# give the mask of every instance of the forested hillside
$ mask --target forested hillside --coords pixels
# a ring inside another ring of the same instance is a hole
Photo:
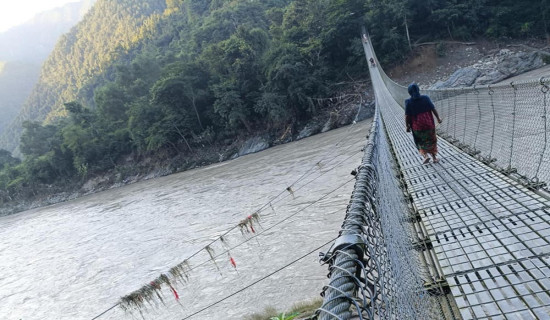
[[[82,181],[97,173],[114,168],[120,169],[126,158],[139,159],[149,155],[190,156],[205,146],[225,143],[239,136],[261,131],[276,132],[302,125],[326,106],[325,102],[341,90],[339,84],[367,76],[359,34],[361,26],[367,24],[380,57],[388,63],[406,55],[416,42],[444,39],[467,39],[481,35],[489,37],[547,36],[548,0],[502,1],[394,0],[390,1],[360,0],[231,0],[97,0],[96,4],[80,24],[61,39],[43,67],[40,79],[9,135],[3,137],[2,145],[13,149],[19,136],[24,162],[1,163],[0,186],[4,201],[22,195],[38,194],[64,181]]]
[[[114,62],[122,56],[141,39],[149,26],[155,26],[153,20],[164,11],[164,1],[131,1],[117,0],[115,1],[98,1],[79,24],[67,34],[63,35],[50,55],[43,65],[39,81],[24,106],[18,117],[3,135],[0,141],[1,145],[13,150],[19,140],[22,125],[25,120],[41,121],[45,119],[66,116],[66,111],[62,103],[78,100],[89,106],[93,106],[93,91],[97,85],[104,77],[108,77]]]
[[[395,61],[404,57],[415,43],[440,39],[455,40],[469,40],[483,36],[495,39],[545,37],[550,44],[550,0],[398,0],[382,1],[378,0],[369,0],[368,9],[366,17],[370,32],[375,35],[374,40],[379,53],[383,52],[384,61]],[[408,41],[407,34],[408,32],[410,41]]]
[[[107,1],[99,0],[80,24],[60,41],[43,68],[39,85],[35,88],[20,119],[46,119],[45,123],[33,121],[23,123],[20,151],[26,157],[20,165],[7,167],[0,177],[0,183],[7,194],[38,192],[56,181],[78,180],[113,167],[126,155],[145,155],[155,153],[191,153],[202,146],[229,139],[242,132],[270,129],[276,130],[311,117],[321,105],[315,99],[328,96],[331,92],[331,83],[358,73],[365,74],[365,68],[357,68],[358,63],[363,63],[361,43],[357,37],[362,17],[349,14],[363,11],[364,1],[189,1],[149,1],[127,0]]]

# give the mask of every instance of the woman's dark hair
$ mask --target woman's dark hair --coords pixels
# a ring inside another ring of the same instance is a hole
[[[408,86],[408,92],[410,95],[412,99],[416,99],[420,97],[420,90],[417,84],[415,83],[413,83]]]

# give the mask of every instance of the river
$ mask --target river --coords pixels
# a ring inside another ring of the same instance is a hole
[[[162,291],[166,305],[154,303],[140,313],[127,313],[117,306],[98,319],[182,319],[228,296],[310,252],[314,252],[279,272],[190,318],[193,319],[239,319],[270,306],[283,311],[297,302],[318,298],[322,287],[327,284],[327,266],[318,264],[318,248],[338,235],[354,183],[350,172],[359,165],[370,124],[370,120],[226,162],[142,182],[86,196],[72,201],[6,216],[0,218],[0,319],[15,320],[48,319],[91,319],[118,302],[119,298],[148,283],[199,250],[273,199],[260,213],[261,219],[254,238],[236,229],[225,237],[228,246],[236,264],[236,270],[231,266],[228,255],[217,258],[215,265],[204,250],[189,260],[192,269],[187,283],[174,285],[180,297],[177,303],[169,290]],[[211,246],[217,254],[224,253],[227,247],[218,241]],[[292,187],[294,196],[284,189],[298,180]]]

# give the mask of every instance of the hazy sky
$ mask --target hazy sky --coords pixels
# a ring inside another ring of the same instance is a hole
[[[31,19],[36,14],[46,10],[55,8],[71,2],[78,2],[78,0],[0,0],[0,32],[3,32],[11,27],[19,25]]]

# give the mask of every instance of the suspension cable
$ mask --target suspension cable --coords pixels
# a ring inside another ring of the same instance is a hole
[[[510,155],[508,165],[508,170],[512,171],[512,164],[514,145],[515,127],[516,121],[516,117],[517,97],[517,87],[515,86],[513,81],[510,83],[511,87],[512,85],[514,98],[513,99],[513,105],[512,118],[513,116],[512,125],[511,141],[510,148]]]
[[[335,238],[314,249],[294,260],[280,268],[272,272],[253,282],[246,286],[223,298],[189,315],[182,319],[183,320],[188,319],[226,300],[246,290],[260,282],[287,268],[292,265],[315,252],[333,242],[337,238]]]
[[[221,239],[232,231],[239,227],[238,225],[231,228],[204,247],[200,249],[184,260],[187,261],[202,252],[205,248],[210,246]],[[342,163],[348,160],[357,154],[359,150],[335,165],[312,180],[301,186],[295,191],[297,191],[303,188],[327,173],[338,167]],[[282,199],[276,199],[288,190],[285,189],[255,212],[259,212],[268,206],[279,202],[286,198],[291,194],[287,193]],[[290,185],[293,186],[310,175],[312,171],[317,165],[327,157],[328,152],[323,158],[310,168],[301,176]],[[351,181],[351,179],[334,190],[304,208],[295,214],[299,213],[314,204],[323,199],[327,196]],[[91,320],[95,320],[121,304],[118,302],[95,317]],[[347,130],[344,136],[337,143],[335,147],[343,141],[351,131],[352,124]],[[336,155],[327,161],[330,162],[340,155]],[[230,251],[226,249],[223,253],[216,256],[217,257]],[[351,144],[344,151],[355,145]],[[249,241],[248,240],[238,245],[237,247]],[[202,265],[210,260],[202,263]],[[332,149],[332,154],[335,149]],[[275,225],[281,224],[280,222]],[[254,236],[249,239],[255,238]]]
[[[348,184],[356,178],[351,178],[330,191],[321,197],[312,202],[291,215],[284,218],[283,219],[267,228],[264,228],[259,232],[248,238],[244,240],[238,244],[212,257],[214,259],[218,258],[239,247],[245,244],[266,232],[270,230],[304,211],[308,208],[323,200],[327,197],[343,187]],[[97,319],[121,304],[120,301],[91,319],[93,320]],[[195,270],[209,262],[212,260],[206,260],[191,268],[187,271]]]
[[[468,92],[463,88],[462,87],[462,92],[465,97],[464,112],[464,116],[463,135],[462,140],[465,144],[466,142],[466,124],[468,112],[468,105],[469,107],[468,98]]]
[[[478,113],[478,123],[475,135],[475,138],[473,147],[476,148],[477,146],[477,142],[481,125],[482,112],[481,109],[479,95],[480,94],[478,89],[474,85],[474,93],[476,97]]]
[[[548,113],[547,106],[547,95],[550,87],[543,82],[543,78],[541,78],[540,81],[541,87],[541,91],[543,94],[543,115],[540,117],[543,119],[544,123],[544,144],[543,149],[541,152],[538,166],[536,172],[535,177],[537,183],[539,181],[538,177],[541,165],[547,148],[548,140],[548,130],[547,125],[548,121],[547,114]]]
[[[491,102],[491,107],[493,118],[492,124],[491,139],[489,156],[488,161],[489,163],[492,162],[493,156],[492,158],[494,142],[495,134],[496,118],[494,100],[493,96],[494,92],[490,85],[489,87],[488,94],[489,94]]]

